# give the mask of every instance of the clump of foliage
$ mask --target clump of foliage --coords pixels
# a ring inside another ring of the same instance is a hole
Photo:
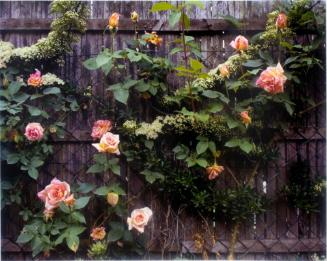
[[[312,177],[309,161],[298,159],[298,161],[294,162],[291,166],[288,172],[289,174],[289,180],[288,184],[283,188],[282,193],[287,200],[290,206],[300,209],[306,213],[319,212],[320,207],[325,189],[326,187],[326,183],[321,177],[317,176]]]

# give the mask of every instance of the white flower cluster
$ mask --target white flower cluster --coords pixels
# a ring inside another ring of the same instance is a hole
[[[47,74],[42,75],[42,85],[63,85],[65,84],[64,81],[54,74],[50,73],[45,73]]]
[[[142,135],[146,136],[147,139],[157,139],[160,132],[161,134],[164,123],[162,122],[163,118],[159,116],[151,123],[142,122],[139,128],[135,130],[135,135],[137,136]]]
[[[12,55],[13,57],[17,57],[23,60],[29,61],[34,59],[38,55],[39,51],[39,50],[36,45],[32,45],[30,46],[23,47],[19,48],[16,48],[13,50]]]
[[[2,68],[6,68],[9,61],[12,55],[12,54],[14,47],[10,42],[8,42],[0,41],[0,69]]]
[[[124,128],[129,130],[133,130],[137,129],[137,125],[136,121],[132,120],[128,120],[124,122],[123,125]]]

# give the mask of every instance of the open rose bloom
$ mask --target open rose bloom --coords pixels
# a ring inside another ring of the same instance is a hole
[[[36,69],[35,71],[36,71],[35,73],[31,74],[30,75],[27,82],[29,86],[36,87],[40,87],[42,84],[42,78],[41,73],[40,71]]]
[[[98,151],[99,152],[106,153],[110,153],[120,155],[120,152],[118,146],[120,141],[119,139],[119,135],[116,135],[110,132],[106,132],[102,137],[101,136],[100,143],[96,143],[92,144]]]
[[[100,139],[105,133],[111,130],[112,126],[112,125],[111,121],[107,120],[99,120],[95,122],[92,129],[92,135],[91,133],[92,138],[96,139]]]
[[[49,185],[46,186],[43,191],[38,192],[37,196],[45,203],[45,208],[48,212],[54,210],[52,209],[58,208],[61,202],[66,202],[66,200],[69,205],[73,200],[74,202],[73,195],[70,194],[70,186],[68,183],[64,182],[61,181],[56,178],[54,178]]]
[[[145,226],[147,225],[153,214],[151,209],[147,207],[139,209],[132,210],[131,217],[129,217],[127,218],[127,222],[129,230],[135,228],[138,232],[143,233],[144,231]]]
[[[147,33],[147,37],[148,35],[149,37],[145,39],[145,41],[152,44],[156,46],[160,46],[162,42],[162,38],[159,37],[156,32],[153,32],[150,34]]]
[[[30,141],[38,141],[42,139],[44,135],[44,130],[40,123],[38,123],[32,122],[34,123],[30,123],[26,126],[24,136]]]
[[[216,164],[215,164],[211,166],[206,168],[206,171],[208,175],[208,179],[211,180],[215,179],[216,178],[224,171],[224,167],[222,166],[220,166]]]
[[[108,24],[110,30],[116,30],[118,29],[119,19],[120,15],[119,14],[115,12],[115,13],[112,14],[109,19]]]
[[[218,67],[219,72],[222,78],[223,76],[224,78],[227,77],[227,79],[230,75],[230,74],[229,70],[228,65],[224,64],[220,64]]]
[[[236,37],[235,40],[233,40],[230,44],[230,46],[237,50],[242,51],[247,50],[249,45],[248,42],[248,40],[243,36],[240,35]]]
[[[103,227],[95,227],[97,228],[93,228],[91,234],[90,233],[91,238],[95,241],[96,240],[101,240],[105,238],[106,234],[105,228]]]
[[[259,78],[257,79],[256,83],[259,87],[272,94],[275,94],[284,92],[284,85],[287,79],[285,75],[284,76],[284,71],[279,62],[276,67],[269,67],[261,73]]]

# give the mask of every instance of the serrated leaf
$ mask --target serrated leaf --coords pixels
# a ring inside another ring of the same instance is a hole
[[[25,231],[23,232],[19,235],[19,236],[16,241],[17,243],[24,244],[32,240],[34,236],[33,234]]]
[[[202,154],[203,153],[207,150],[209,145],[208,141],[201,141],[197,143],[196,150],[198,155]]]
[[[88,196],[86,197],[82,197],[77,199],[74,205],[74,209],[79,209],[83,208],[88,204],[90,197]]]
[[[109,187],[105,186],[101,186],[103,187],[100,187],[94,191],[94,194],[102,196],[107,195],[110,191]]]
[[[77,252],[79,245],[79,239],[76,235],[72,234],[71,234],[67,236],[66,239],[67,246],[75,253]]]
[[[196,163],[200,166],[204,168],[208,166],[208,161],[207,163],[206,159],[202,158],[198,158],[197,160],[196,158]]]

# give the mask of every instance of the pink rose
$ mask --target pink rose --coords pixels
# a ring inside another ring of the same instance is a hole
[[[131,215],[132,216],[127,218],[127,223],[130,231],[133,227],[134,228],[141,233],[145,232],[144,231],[144,227],[145,227],[152,216],[152,211],[150,208],[146,207],[141,209],[136,209],[132,211]]]
[[[208,175],[208,179],[211,180],[215,179],[217,177],[224,171],[224,167],[222,166],[220,166],[215,163],[215,164],[206,168],[206,171]]]
[[[43,191],[38,192],[37,196],[44,202],[45,202],[45,209],[48,211],[52,210],[58,207],[60,203],[70,199],[70,186],[67,182],[62,182],[56,178],[54,178],[49,185],[46,186]]]
[[[276,20],[276,27],[279,29],[283,29],[287,27],[287,16],[283,13],[282,12],[280,13],[279,14]]]
[[[250,124],[252,120],[248,113],[248,111],[242,111],[240,114],[242,121],[245,125],[246,125]]]
[[[285,75],[284,76],[284,71],[279,62],[276,67],[269,67],[261,73],[259,78],[257,79],[256,83],[259,87],[272,94],[275,94],[284,92],[284,85],[287,79]]]
[[[111,130],[112,126],[112,125],[111,121],[107,120],[97,120],[94,124],[92,129],[92,133],[91,136],[95,139],[99,139],[107,132]]]
[[[99,152],[113,153],[119,155],[120,153],[118,146],[120,141],[119,139],[119,135],[116,135],[110,132],[108,132],[104,134],[100,140],[100,143],[92,144]]]
[[[30,74],[30,75],[27,82],[29,86],[38,87],[40,87],[42,84],[42,78],[41,73],[40,71],[36,69],[34,74]]]
[[[42,139],[44,135],[44,130],[40,123],[35,123],[33,122],[28,124],[25,129],[25,134],[24,134],[27,139],[31,141],[37,141]]]
[[[230,46],[237,50],[247,50],[248,48],[248,40],[244,37],[240,35],[236,37],[235,40],[233,40],[230,44]]]

